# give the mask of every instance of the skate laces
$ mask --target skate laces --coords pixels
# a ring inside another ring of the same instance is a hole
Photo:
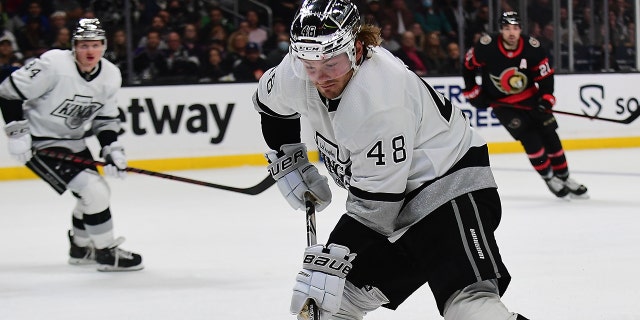
[[[116,259],[116,265],[117,263],[118,258],[133,259],[133,253],[129,251],[124,250],[118,247],[120,245],[125,241],[125,237],[119,237],[107,248],[111,249],[111,251],[113,255]]]
[[[133,253],[129,251],[124,250],[119,248],[114,248],[114,256],[121,258],[129,259],[129,260],[133,259]]]
[[[546,181],[547,185],[553,190],[557,191],[562,189],[563,187],[564,189],[564,185],[563,181],[556,177],[552,177],[551,179],[547,180]]]
[[[570,178],[567,178],[564,182],[565,185],[570,189],[574,190],[579,188],[583,185]]]

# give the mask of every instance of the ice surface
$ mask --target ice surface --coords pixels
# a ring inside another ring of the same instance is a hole
[[[275,187],[257,196],[250,196],[149,176],[130,174],[125,181],[109,179],[116,235],[128,238],[122,247],[143,254],[146,269],[138,272],[101,273],[88,266],[71,266],[66,263],[68,246],[66,234],[74,201],[70,193],[59,196],[41,180],[0,182],[0,320],[113,319],[159,320],[172,319],[295,319],[288,312],[290,293],[306,242],[304,215],[291,209]],[[503,258],[514,279],[503,299],[508,307],[532,319],[640,320],[640,248],[640,192],[640,149],[603,149],[567,152],[573,178],[587,185],[592,199],[567,201],[554,197],[530,166],[524,154],[491,155],[503,204],[503,217],[497,235]],[[429,289],[424,286],[395,311],[379,309],[364,318],[369,320],[396,319],[440,319]],[[242,187],[255,185],[268,174],[262,166],[229,169],[171,172],[178,175],[205,181]],[[323,242],[343,211],[346,192],[335,187],[333,205],[317,215],[319,242]]]

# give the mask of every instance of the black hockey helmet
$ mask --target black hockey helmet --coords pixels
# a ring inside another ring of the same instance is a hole
[[[516,11],[507,11],[502,14],[500,20],[500,27],[501,27],[508,24],[511,25],[520,25],[521,21],[519,15]]]

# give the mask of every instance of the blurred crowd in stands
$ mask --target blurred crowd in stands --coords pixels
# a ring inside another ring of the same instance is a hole
[[[70,37],[77,21],[83,17],[98,17],[109,34],[105,57],[121,68],[125,84],[171,84],[257,81],[267,69],[279,63],[289,49],[289,26],[301,1],[297,0],[20,0],[0,1],[0,66],[21,66],[49,49],[70,49]],[[497,29],[489,27],[489,7],[484,0],[465,0],[460,14],[457,0],[352,0],[359,6],[364,21],[381,27],[382,45],[403,60],[407,66],[421,76],[460,75],[463,54],[483,33]],[[608,15],[592,14],[589,0],[573,0],[573,26],[568,26],[567,6],[560,9],[561,24],[553,25],[551,0],[529,0],[525,33],[535,36],[552,54],[555,32],[560,32],[562,64],[566,66],[569,29],[573,31],[575,71],[602,71],[606,35],[602,26],[608,24],[610,66],[614,70],[634,70],[636,46],[634,8],[630,0],[609,0]],[[125,1],[130,1],[131,33],[125,30]],[[500,10],[519,10],[506,0],[500,0]]]

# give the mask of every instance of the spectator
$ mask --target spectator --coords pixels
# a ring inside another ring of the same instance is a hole
[[[411,25],[414,21],[413,13],[407,6],[405,0],[391,0],[391,6],[384,10],[384,19],[390,21],[392,25],[393,35],[396,36],[403,34],[405,31],[409,30]]]
[[[287,54],[289,51],[290,39],[288,33],[279,33],[278,38],[277,47],[270,51],[266,58],[268,66],[271,67],[278,65]]]
[[[446,17],[439,7],[434,4],[431,0],[425,0],[419,5],[414,16],[414,20],[421,25],[422,28],[425,33],[436,31],[445,36],[450,40],[453,40],[457,38],[456,34],[453,30]]]
[[[219,82],[222,77],[226,75],[226,72],[223,70],[221,62],[222,62],[222,55],[220,49],[213,47],[208,50],[207,60],[203,62],[202,66],[199,70],[199,82],[206,82],[215,83]]]
[[[63,27],[59,29],[57,29],[57,33],[55,38],[53,42],[51,43],[50,48],[51,49],[71,50],[71,36],[70,31],[67,27]]]
[[[168,34],[169,30],[164,19],[159,15],[157,15],[152,18],[152,22],[150,27],[149,27],[148,31],[156,31],[160,38],[160,42],[158,45],[160,50],[163,50],[167,48],[166,39],[166,35]],[[143,36],[138,43],[137,48],[145,48],[146,46],[147,36]]]
[[[602,21],[597,15],[593,16],[590,6],[584,6],[583,11],[582,19],[578,22],[576,22],[579,34],[585,45],[601,45],[603,42],[603,35],[600,31],[602,27]]]
[[[427,44],[427,35],[423,30],[420,24],[416,22],[414,22],[411,26],[410,31],[412,31],[415,37],[416,41],[416,49],[419,51],[424,51],[425,48]]]
[[[259,15],[258,15],[257,11],[253,10],[248,10],[246,13],[246,20],[249,26],[249,41],[257,44],[262,53],[262,47],[264,43],[268,37],[268,33],[265,27],[261,24]]]
[[[380,0],[367,0],[367,5],[363,11],[363,16],[367,18],[365,18],[365,23],[377,26],[381,26],[386,19],[382,4],[381,4]]]
[[[71,28],[73,30],[75,26],[75,22],[82,18],[83,17],[85,13],[85,9],[81,5],[77,3],[73,3],[66,7],[65,12],[67,16],[67,21],[70,21],[70,23],[67,27]]]
[[[66,18],[67,14],[63,11],[56,11],[50,15],[51,30],[51,34],[49,35],[48,44],[55,42],[59,32],[62,28],[66,28],[68,33],[70,29],[66,27],[68,22]]]
[[[161,40],[160,39],[160,33],[155,30],[150,30],[146,36],[145,47],[137,50],[133,60],[133,69],[138,80],[144,82],[151,82],[160,78],[166,75],[168,71],[167,63],[160,47]]]
[[[457,41],[457,38],[460,33],[460,30],[458,30],[458,21],[464,21],[465,17],[458,13],[458,0],[441,0],[440,9],[446,20],[451,27],[455,35],[454,39],[450,39],[450,41]]]
[[[187,24],[196,23],[200,18],[194,13],[189,11],[187,5],[184,1],[176,0],[169,0],[166,7],[166,12],[168,13],[170,18],[168,26],[169,26],[171,30],[183,30]]]
[[[38,0],[30,0],[27,4],[27,13],[21,17],[25,25],[29,23],[30,19],[32,21],[37,19],[39,21],[40,27],[45,34],[49,34],[51,32],[49,19],[46,13],[43,12],[42,3]]]
[[[222,65],[225,72],[230,73],[241,61],[244,57],[246,53],[246,49],[249,42],[248,40],[248,36],[245,32],[237,31],[230,35],[228,39],[227,50],[225,55],[223,59]]]
[[[4,37],[0,37],[0,69],[4,72],[8,70],[12,71],[22,66],[21,60],[14,52],[12,43],[10,38]]]
[[[275,18],[272,24],[272,32],[265,42],[262,46],[262,52],[267,55],[272,51],[277,49],[278,44],[279,40],[279,35],[284,33],[288,35],[288,26],[284,23],[282,19],[278,18]]]
[[[45,32],[41,25],[41,20],[37,17],[29,17],[26,22],[26,24],[19,32],[16,36],[18,43],[18,45],[21,49],[24,55],[24,60],[39,57],[44,52],[48,50],[47,42],[46,39],[47,37]]]
[[[174,80],[185,81],[196,81],[198,74],[199,60],[197,56],[193,56],[189,54],[188,50],[182,45],[182,41],[179,32],[170,32],[167,37],[168,49],[166,49],[164,55],[167,62],[168,74],[170,74]]]
[[[553,16],[553,12],[551,6],[550,0],[534,0],[527,6],[528,15],[529,19],[534,22],[538,23],[543,28],[552,21]]]
[[[14,34],[19,28],[23,23],[17,21],[19,18],[5,11],[4,1],[0,1],[0,29],[6,30]]]
[[[200,31],[201,36],[199,37],[202,39],[208,38],[214,26],[221,26],[224,30],[226,34],[230,34],[235,31],[235,26],[224,17],[222,10],[218,7],[213,6],[209,11],[209,15],[202,18],[201,23],[202,27]]]
[[[203,39],[203,43],[207,46],[209,46],[214,43],[223,43],[225,47],[228,42],[228,35],[226,31],[223,26],[217,25],[212,27],[208,36]],[[227,50],[223,50],[223,52],[225,51]]]
[[[250,33],[251,29],[248,21],[244,20],[245,21],[241,21],[238,25],[238,27],[236,31],[241,32],[247,34],[247,37]]]
[[[298,7],[299,0],[275,0],[271,2],[270,6],[273,12],[273,16],[281,18],[283,22],[287,29],[287,33]]]
[[[406,31],[402,34],[401,43],[401,48],[393,54],[402,60],[409,69],[413,71],[418,75],[422,77],[428,75],[426,56],[421,52],[417,50],[416,45],[415,38],[414,34],[410,31]]]
[[[430,74],[434,75],[443,74],[447,61],[447,55],[441,45],[440,36],[439,31],[432,31],[427,34],[427,39],[423,53],[424,52],[427,63],[427,69]]]
[[[460,50],[459,46],[457,42],[449,42],[446,47],[447,59],[445,65],[443,69],[443,74],[448,75],[459,75],[462,71],[462,66],[461,59]]]
[[[7,29],[3,29],[1,25],[0,26],[0,38],[9,40],[12,46],[13,51],[16,56],[20,59],[22,60],[23,59],[23,55],[20,50],[16,37],[11,31]]]
[[[197,26],[192,23],[185,23],[182,32],[182,44],[187,51],[189,55],[197,57],[201,61],[206,61],[206,55],[205,49],[198,37]]]
[[[384,22],[381,29],[381,38],[382,42],[381,42],[380,46],[386,49],[391,52],[394,52],[400,49],[400,45],[393,35],[392,24],[389,22]]]
[[[113,32],[113,38],[107,42],[106,53],[105,51],[104,57],[118,67],[121,71],[123,79],[124,80],[128,79],[127,66],[127,52],[126,33],[124,29],[119,29]]]
[[[573,33],[573,41],[574,45],[581,45],[583,44],[575,22],[575,20],[571,26],[568,25],[568,12],[566,7],[560,7],[560,21],[559,30],[561,37],[561,43],[568,44],[569,40],[569,28],[571,28]]]
[[[241,82],[257,82],[269,68],[269,66],[265,58],[261,55],[258,43],[250,42],[246,45],[245,55],[233,69],[233,75],[236,81]]]
[[[465,36],[465,46],[469,47],[475,44],[482,34],[489,32],[489,7],[485,4],[483,4],[478,7],[474,17],[470,21],[466,29]]]
[[[542,47],[547,55],[549,55],[549,61],[551,66],[555,65],[555,57],[553,56],[554,38],[554,27],[552,23],[550,23],[542,27],[541,33],[541,37],[538,39],[540,43],[540,47]]]

